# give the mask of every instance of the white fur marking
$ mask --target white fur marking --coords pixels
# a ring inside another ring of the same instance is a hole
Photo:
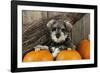
[[[61,51],[57,48],[55,48],[55,50],[52,54],[54,58],[55,56],[56,58],[57,54]]]
[[[61,32],[61,36],[58,38],[56,38],[56,32],[52,32],[51,37],[51,38],[54,42],[59,43],[65,41],[65,40],[67,36],[66,34],[65,36],[63,32]]]

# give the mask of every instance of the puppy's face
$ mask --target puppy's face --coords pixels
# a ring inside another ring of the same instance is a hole
[[[64,21],[60,20],[56,20],[52,19],[54,20],[50,20],[47,25],[47,26],[50,31],[51,38],[54,42],[59,43],[64,42],[71,30],[72,26],[69,22]]]

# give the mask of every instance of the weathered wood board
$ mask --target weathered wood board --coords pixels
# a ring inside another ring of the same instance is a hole
[[[80,41],[83,39],[88,39],[88,37],[90,33],[90,15],[89,14],[85,14],[84,16],[73,25],[72,34],[72,40],[75,45],[77,45],[79,42]]]

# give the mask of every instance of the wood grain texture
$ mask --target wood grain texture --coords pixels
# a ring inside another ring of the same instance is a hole
[[[72,31],[72,40],[75,45],[77,45],[79,42],[80,41],[83,39],[88,39],[88,37],[90,33],[90,14],[87,14],[85,15],[79,20],[74,24]]]

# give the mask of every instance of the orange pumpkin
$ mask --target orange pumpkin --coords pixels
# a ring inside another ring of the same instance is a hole
[[[80,60],[81,58],[80,54],[75,50],[63,50],[57,55],[56,60]]]
[[[79,43],[78,50],[79,52],[83,58],[84,59],[90,59],[90,41],[88,40],[83,40]]]
[[[28,62],[41,61],[52,61],[53,59],[53,58],[49,51],[47,50],[42,50],[38,51],[32,51],[26,54],[23,59],[23,62]]]

